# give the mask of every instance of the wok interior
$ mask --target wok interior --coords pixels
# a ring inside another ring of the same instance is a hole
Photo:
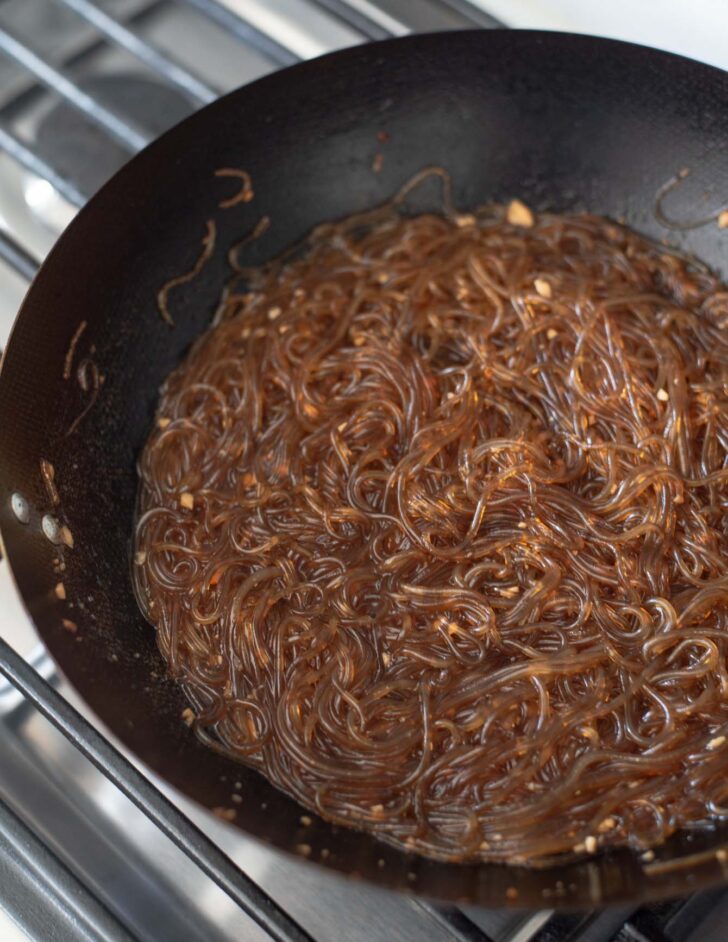
[[[502,905],[509,887],[516,887],[518,906],[543,906],[544,897],[572,906],[679,893],[691,873],[691,887],[723,878],[712,851],[728,836],[728,830],[677,835],[657,853],[656,867],[645,869],[636,855],[622,851],[548,870],[443,864],[400,853],[367,835],[315,821],[303,830],[300,806],[252,772],[205,749],[180,719],[185,699],[165,674],[152,632],[138,612],[129,581],[131,531],[136,491],[135,459],[148,433],[160,384],[209,321],[228,269],[225,252],[267,214],[272,225],[241,257],[254,264],[274,256],[318,223],[381,203],[424,165],[443,165],[451,174],[456,207],[517,197],[536,209],[587,210],[624,219],[630,226],[696,253],[726,276],[722,237],[716,225],[670,234],[654,220],[656,190],[685,165],[694,171],[670,198],[670,214],[689,219],[713,207],[702,192],[725,193],[727,167],[719,158],[728,138],[728,78],[721,72],[667,55],[604,40],[538,33],[469,32],[419,37],[360,47],[281,72],[227,96],[173,130],[129,164],[90,204],[63,235],[29,293],[11,339],[0,379],[0,525],[16,579],[40,633],[68,678],[107,727],[153,770],[209,808],[229,806],[233,782],[242,782],[234,825],[286,851],[305,841],[315,862],[380,883],[436,897]],[[61,503],[55,512],[73,533],[74,548],[64,552],[66,603],[55,598],[54,547],[41,535],[40,518],[51,509],[38,468],[42,457],[54,464]],[[174,292],[169,306],[176,322],[172,330],[157,313],[155,297],[164,280],[193,266],[208,220],[215,219],[218,246],[201,276]],[[217,205],[235,190],[235,181],[213,175],[221,167],[244,168],[252,176],[255,199],[229,209]],[[89,400],[75,373],[84,358],[94,362],[103,380],[98,397],[71,435],[68,431]],[[23,528],[10,514],[10,494],[20,490],[32,507],[31,522]],[[413,211],[438,207],[439,194],[435,186],[409,202]],[[62,378],[72,336],[85,320],[69,379]],[[64,616],[79,625],[75,635],[61,627]]]

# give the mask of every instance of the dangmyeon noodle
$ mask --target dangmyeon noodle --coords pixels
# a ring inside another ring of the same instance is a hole
[[[215,326],[202,336],[162,388],[156,423],[140,458],[140,503],[135,536],[135,590],[171,673],[187,692],[197,733],[213,748],[250,766],[325,819],[369,831],[394,845],[441,859],[540,862],[564,853],[590,853],[604,845],[654,846],[680,827],[706,825],[728,814],[728,289],[702,265],[598,216],[535,214],[522,205],[404,216],[395,201],[378,211],[320,227],[294,252],[254,270],[240,270],[225,289]]]

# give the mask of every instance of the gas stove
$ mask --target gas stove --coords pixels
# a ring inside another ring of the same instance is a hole
[[[354,884],[289,859],[227,830],[160,781],[144,782],[55,671],[18,598],[6,563],[0,561],[0,634],[25,659],[16,661],[0,649],[0,668],[15,681],[0,678],[0,940],[44,940],[250,940],[311,938],[317,940],[434,940],[438,942],[608,942],[722,940],[728,913],[728,890],[711,890],[663,904],[560,915],[550,911],[486,910],[440,905]],[[656,45],[728,68],[728,10],[711,0],[697,0],[687,8],[678,0],[645,0],[638,6],[619,0],[600,6],[567,0],[255,0],[3,0],[0,9],[0,344],[4,343],[23,294],[40,261],[80,206],[138,149],[174,123],[226,91],[280,67],[345,46],[412,32],[503,25],[591,32]]]

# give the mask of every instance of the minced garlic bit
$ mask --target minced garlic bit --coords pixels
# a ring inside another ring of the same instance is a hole
[[[146,561],[147,557],[147,552],[139,550],[135,553],[134,558],[134,563],[139,566],[143,565]]]
[[[231,821],[235,819],[236,815],[236,811],[231,808],[227,808],[219,806],[212,809],[213,813],[219,818],[223,820]]]
[[[517,525],[518,529],[527,529],[527,523],[524,521],[520,521]]]
[[[547,331],[547,337],[550,341],[551,340],[555,339],[557,336],[557,331],[553,328],[549,328]]]
[[[268,319],[272,321],[278,318],[282,312],[282,307],[276,306],[270,308],[267,313]]]
[[[510,202],[507,208],[506,217],[508,222],[513,225],[526,228],[531,228],[534,224],[534,216],[529,207],[519,200],[515,199]]]
[[[715,851],[716,858],[721,862],[725,862],[728,861],[728,850],[725,848],[720,848]]]
[[[73,549],[74,545],[74,539],[71,531],[69,527],[65,525],[62,525],[59,531],[59,535],[60,539],[69,549]]]
[[[194,508],[194,498],[192,494],[188,492],[185,492],[180,495],[179,502],[182,507],[190,510]]]
[[[720,735],[710,740],[707,744],[707,749],[712,751],[718,748],[723,745],[726,741],[726,735]]]
[[[388,664],[390,664],[392,660],[392,656],[388,653],[387,652],[383,652],[382,657],[382,661],[385,667],[390,665]]]
[[[302,815],[299,820],[302,826],[307,827],[311,825],[312,821],[311,817],[307,815]]]
[[[589,835],[585,840],[584,844],[587,852],[591,854],[595,853],[597,849],[597,840],[593,835]]]
[[[61,620],[63,627],[68,631],[73,634],[77,633],[78,628],[77,624],[73,621],[69,619],[65,618]]]
[[[657,398],[661,401],[666,403],[669,399],[669,394],[663,387],[657,391]]]
[[[652,862],[655,858],[655,853],[651,850],[646,850],[641,856],[641,860],[645,862]]]
[[[722,229],[728,228],[728,210],[724,210],[719,214],[717,219],[718,227]]]
[[[475,215],[471,214],[459,214],[453,219],[458,227],[463,228],[475,225],[476,221]]]
[[[604,833],[612,829],[616,826],[616,821],[614,817],[608,815],[599,825],[597,829],[600,833]]]
[[[192,726],[196,717],[195,718],[195,714],[191,708],[185,708],[182,712],[181,716],[183,720],[187,726]]]
[[[371,806],[372,813],[379,815],[383,814],[384,810],[384,806],[381,804],[376,804]]]
[[[66,592],[65,587],[63,582],[58,582],[55,587],[54,591],[56,596],[60,600],[66,600]]]
[[[516,887],[510,886],[506,890],[506,897],[510,900],[514,900],[518,898],[518,891]]]
[[[537,278],[534,282],[534,286],[538,294],[545,299],[550,299],[552,296],[552,289],[550,283],[544,279]]]
[[[157,425],[160,429],[164,429],[168,427],[171,423],[171,419],[167,417],[159,417],[157,421]]]

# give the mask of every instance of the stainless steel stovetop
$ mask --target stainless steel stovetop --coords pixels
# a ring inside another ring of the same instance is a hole
[[[0,5],[0,258],[0,346],[4,343],[30,275],[81,204],[144,142],[219,94],[281,66],[351,44],[409,32],[493,25],[491,15],[507,25],[595,32],[661,46],[728,67],[728,9],[721,0],[654,0],[597,2],[593,0],[100,0],[1,0]],[[0,940],[129,940],[211,942],[270,938],[16,690],[0,677]],[[607,942],[687,942],[724,939],[728,914],[728,891],[709,891],[659,906],[555,916],[548,908],[538,912],[494,911],[439,906],[351,883],[290,860],[226,830],[161,783],[156,783],[260,886],[316,940],[472,942]],[[0,561],[0,633],[71,702],[84,709],[60,682],[21,605],[5,562]]]

